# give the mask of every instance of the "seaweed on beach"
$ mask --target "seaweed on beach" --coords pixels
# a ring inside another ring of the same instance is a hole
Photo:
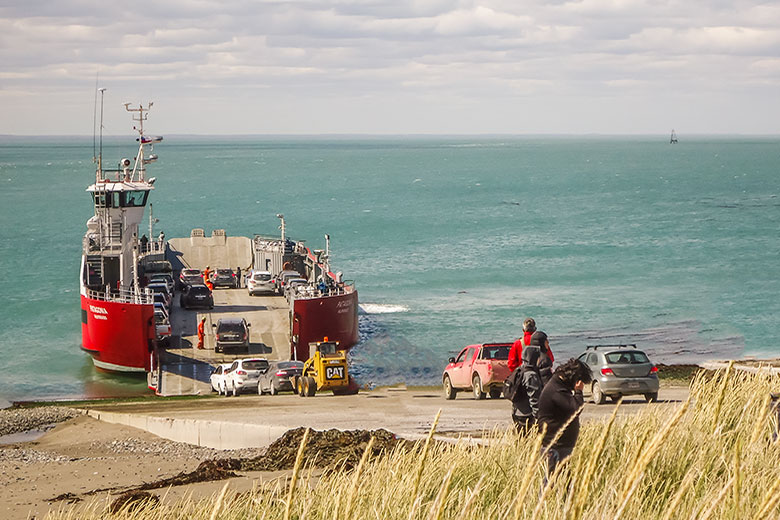
[[[332,429],[323,431],[310,431],[302,464],[325,469],[342,469],[348,471],[358,464],[371,438],[375,438],[371,455],[376,456],[390,452],[398,446],[409,448],[413,447],[414,443],[396,437],[393,433],[383,429],[373,430],[351,430],[347,431]],[[306,428],[301,427],[288,431],[281,437],[271,444],[264,455],[253,459],[245,459],[241,461],[241,471],[268,471],[292,469]]]
[[[201,462],[197,468],[191,472],[183,472],[171,477],[144,484],[133,488],[135,490],[143,490],[156,489],[171,486],[176,486],[194,483],[221,480],[238,476],[234,471],[241,469],[241,459],[215,459]]]

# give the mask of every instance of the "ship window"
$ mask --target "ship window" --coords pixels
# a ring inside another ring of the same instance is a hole
[[[120,197],[121,193],[119,192],[111,192],[110,205],[110,207],[116,208],[120,207]]]
[[[130,191],[124,192],[125,198],[125,207],[141,207],[145,206],[148,191],[142,190],[137,191]]]

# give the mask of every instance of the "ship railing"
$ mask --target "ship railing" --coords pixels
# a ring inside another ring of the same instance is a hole
[[[167,241],[163,240],[153,240],[143,243],[139,243],[139,248],[141,255],[154,254],[160,254],[165,253]]]
[[[100,252],[113,252],[120,251],[123,243],[114,241],[100,243],[99,237],[96,235],[89,235],[84,237],[83,244],[84,251],[88,254],[94,254]]]
[[[296,299],[316,299],[325,297],[342,296],[340,295],[350,294],[355,291],[354,281],[349,280],[328,287],[323,289],[314,284],[302,285],[295,288],[293,296]]]
[[[122,287],[118,290],[112,290],[107,287],[106,290],[96,290],[88,289],[86,296],[91,299],[101,301],[120,303],[147,304],[153,304],[154,300],[153,291],[143,288],[138,292],[130,288]]]

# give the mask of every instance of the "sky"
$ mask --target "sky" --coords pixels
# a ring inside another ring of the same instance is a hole
[[[668,134],[673,127],[680,134],[780,134],[780,1],[724,0],[505,0],[483,1],[459,0],[164,0],[157,2],[65,0],[0,0],[0,135],[92,135],[96,83],[105,90],[105,134],[126,135],[131,128],[122,103],[155,102],[147,125],[154,133],[217,134]]]

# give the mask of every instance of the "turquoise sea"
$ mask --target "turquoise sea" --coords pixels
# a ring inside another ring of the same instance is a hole
[[[168,237],[187,236],[192,227],[225,228],[229,234],[277,233],[276,213],[284,213],[290,235],[316,248],[324,247],[324,233],[331,234],[332,265],[357,283],[361,304],[361,343],[351,351],[354,369],[363,383],[437,383],[447,357],[468,343],[514,340],[525,317],[532,316],[549,335],[558,360],[578,354],[588,343],[635,342],[659,362],[684,362],[748,356],[780,356],[780,138],[681,136],[679,145],[669,145],[667,136],[627,137],[202,137],[169,136],[154,150],[161,157],[149,170],[158,179],[152,196],[155,216]],[[144,380],[99,374],[81,350],[77,275],[82,237],[92,208],[85,189],[94,178],[91,138],[1,138],[0,143],[0,290],[2,310],[0,397],[9,400],[143,394]],[[107,164],[135,155],[134,136],[105,139],[103,155]]]

